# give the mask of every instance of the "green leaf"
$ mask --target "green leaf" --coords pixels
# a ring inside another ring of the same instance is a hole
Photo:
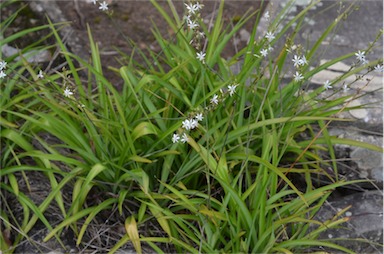
[[[156,128],[152,123],[148,122],[142,122],[134,128],[131,134],[134,141],[139,138],[146,135],[152,134],[157,135],[157,131],[158,132]]]

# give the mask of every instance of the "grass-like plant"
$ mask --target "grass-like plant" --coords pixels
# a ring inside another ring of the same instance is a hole
[[[55,237],[60,241],[60,232],[69,227],[75,233],[78,245],[82,245],[89,226],[104,211],[110,211],[113,218],[124,224],[125,232],[112,246],[100,246],[113,253],[130,241],[137,252],[141,253],[143,244],[160,253],[168,251],[199,253],[239,253],[296,252],[315,247],[323,246],[347,252],[352,252],[328,240],[320,239],[318,234],[349,219],[336,216],[332,221],[315,221],[314,217],[333,189],[352,183],[338,180],[336,156],[332,145],[340,143],[360,146],[381,152],[378,147],[356,141],[331,137],[327,130],[330,122],[350,120],[336,118],[339,112],[349,110],[348,103],[355,95],[343,95],[330,101],[319,97],[326,88],[320,87],[309,93],[302,90],[313,76],[333,64],[355,56],[355,51],[309,70],[308,63],[315,57],[322,40],[330,35],[349,9],[333,22],[313,47],[296,53],[291,50],[306,13],[315,3],[308,6],[278,32],[273,32],[284,18],[284,10],[270,26],[270,33],[261,40],[256,40],[257,26],[261,15],[259,11],[247,15],[231,27],[224,27],[222,0],[213,25],[210,29],[200,19],[198,2],[187,3],[188,18],[180,18],[170,0],[171,17],[156,1],[151,1],[174,31],[175,37],[167,40],[156,28],[154,34],[162,52],[140,52],[145,65],[133,62],[114,70],[124,81],[124,87],[120,92],[104,76],[97,45],[93,42],[92,33],[88,27],[92,58],[89,62],[69,52],[58,34],[58,27],[50,22],[45,26],[23,31],[4,39],[7,44],[33,30],[49,28],[66,63],[66,70],[49,71],[39,78],[37,70],[21,57],[15,62],[16,56],[4,59],[8,64],[6,76],[1,81],[1,189],[17,200],[24,210],[22,222],[13,217],[11,207],[3,206],[1,212],[2,224],[17,236],[11,247],[6,236],[1,237],[2,251],[12,252],[39,219],[50,231],[45,240]],[[51,186],[51,191],[39,205],[21,191],[16,177],[23,177],[28,182],[27,172],[32,174],[38,171],[42,172]],[[230,59],[222,59],[222,52],[245,22],[251,20],[255,23],[248,45]],[[361,66],[357,65],[347,73],[332,81],[336,93],[340,93],[343,80],[364,70],[370,71],[382,60],[376,60]],[[57,205],[63,220],[55,225],[45,217],[48,205]],[[282,79],[287,65],[291,65],[295,54],[297,69],[292,81],[282,86]],[[299,24],[290,33],[284,47],[271,51],[277,41],[283,37],[294,22]],[[320,176],[328,179],[329,184],[318,186],[312,180]],[[296,176],[302,177],[305,183],[299,186],[291,180]],[[142,225],[151,224],[158,232],[142,229]],[[11,16],[1,25],[4,29],[13,21]],[[64,188],[69,189],[70,201],[66,201]],[[331,162],[323,161],[323,153],[328,153]],[[235,64],[241,67],[239,72],[232,71]],[[323,169],[329,166],[333,168],[332,174]],[[2,204],[7,201],[2,194]]]

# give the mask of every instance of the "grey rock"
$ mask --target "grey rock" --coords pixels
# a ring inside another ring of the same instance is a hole
[[[84,45],[86,45],[86,38],[79,38],[76,34],[73,28],[69,24],[61,29],[60,28],[59,33],[64,42],[70,47],[71,52],[77,55],[83,59],[89,59],[90,53],[85,49]],[[65,16],[61,10],[55,2],[56,1],[44,0],[39,0],[37,1],[32,1],[28,4],[34,12],[43,16],[43,15],[47,14],[51,20],[55,23],[62,22],[68,22],[65,17]]]
[[[383,187],[383,153],[360,147],[351,146],[343,144],[338,144],[334,146],[338,160],[346,160],[342,163],[340,163],[339,172],[346,180],[357,180],[361,179],[366,180],[371,180],[371,182],[362,183],[358,185],[369,189],[375,188],[375,189]],[[342,138],[350,139],[374,145],[378,147],[382,147],[383,141],[382,137],[375,135],[369,135],[362,133],[355,129],[350,128],[346,129],[333,127],[329,132],[330,135]]]
[[[351,205],[351,208],[340,216],[345,217],[349,217],[349,221],[341,225],[340,227],[326,230],[320,234],[320,239],[335,239],[335,243],[348,248],[357,253],[382,253],[382,247],[379,246],[383,241],[383,195],[382,191],[366,191],[368,192],[358,193],[346,196],[336,201],[324,204],[315,217],[316,220],[323,221],[329,220],[343,209]],[[347,239],[349,240],[337,240],[341,238]]]
[[[358,147],[351,152],[351,158],[356,161],[360,175],[361,178],[368,178],[374,180],[374,181],[382,183],[383,179],[383,174],[382,172],[383,168],[382,164],[383,160],[383,154],[379,152],[374,151],[364,148]]]
[[[239,32],[240,40],[246,42],[248,42],[250,38],[250,33],[245,29],[241,29]]]
[[[47,62],[51,60],[51,53],[47,50],[31,50],[23,54],[23,58],[25,58],[27,62],[32,63],[36,63]],[[6,44],[1,47],[1,51],[4,57],[7,58],[14,55],[19,55],[21,51],[17,49]],[[20,56],[19,56],[15,58],[17,59],[15,60],[20,60]]]

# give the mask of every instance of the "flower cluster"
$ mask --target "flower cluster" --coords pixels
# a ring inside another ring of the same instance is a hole
[[[296,69],[299,69],[300,67],[308,64],[307,60],[305,56],[305,55],[300,56],[296,55],[295,54],[292,60],[293,64]],[[298,71],[296,71],[296,73],[294,75],[294,79],[297,83],[298,82],[304,79],[303,75]]]
[[[187,14],[184,19],[189,30],[193,31],[192,39],[189,43],[198,51],[196,54],[196,58],[203,63],[205,63],[205,53],[202,49],[202,41],[205,37],[205,36],[204,32],[200,29],[200,21],[201,23],[200,11],[202,8],[204,6],[197,1],[190,1],[189,3],[185,3],[186,8],[187,10]]]
[[[193,130],[197,128],[199,123],[200,122],[204,119],[203,114],[204,113],[198,112],[191,114],[191,116],[186,119],[182,121],[182,126],[180,127],[184,130],[182,134],[174,133],[172,137],[172,142],[175,143],[180,143],[178,142],[184,143],[188,142],[188,137],[186,133],[186,131],[188,131]],[[220,89],[221,95],[215,94],[210,98],[210,104],[204,108],[204,112],[208,112],[214,110],[219,104],[219,102],[223,102],[226,98],[228,94],[231,98],[235,93],[236,89],[237,88],[239,84],[235,83],[231,83],[233,84],[228,85],[226,89]]]
[[[194,30],[199,30],[196,28],[199,28],[200,14],[200,10],[201,10],[203,6],[198,2],[195,3],[191,2],[188,4],[187,2],[185,5],[187,10],[187,14],[185,17],[186,23],[189,29]]]
[[[182,128],[186,131],[192,130],[198,127],[198,123],[203,120],[203,116],[202,113],[198,113],[194,116],[189,118],[182,121]],[[181,142],[184,143],[188,142],[188,137],[185,131],[181,135],[176,133],[173,134],[172,138],[172,142],[175,143]]]
[[[272,48],[271,43],[275,38],[275,34],[273,32],[269,31],[268,31],[264,37],[267,41],[268,42],[267,46],[261,49],[259,53],[264,57],[266,57],[270,51],[271,52],[273,50],[273,46]],[[256,54],[254,55],[258,57],[258,55]]]
[[[104,0],[101,4],[99,1],[99,9],[103,11],[107,11],[108,9],[108,3],[105,1]],[[92,2],[95,6],[98,1],[99,0],[97,0],[92,0]]]
[[[359,63],[364,64],[368,64],[369,62],[366,58],[365,53],[367,52],[363,51],[357,50],[359,51],[355,53],[356,59],[357,59]],[[372,69],[376,72],[381,73],[384,71],[384,67],[383,64],[378,64]]]
[[[8,62],[6,62],[2,60],[1,62],[0,60],[0,79],[2,79],[7,76],[4,70],[5,70],[7,63]]]

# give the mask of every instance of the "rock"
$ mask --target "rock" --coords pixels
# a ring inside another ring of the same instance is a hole
[[[50,61],[52,56],[48,50],[32,50],[23,54],[23,57],[30,63],[35,63],[48,62]],[[18,56],[20,54],[20,50],[17,49],[6,44],[1,47],[1,51],[5,58],[12,56],[17,54]],[[20,56],[19,56],[15,58],[17,59],[15,60],[20,60]]]
[[[383,80],[382,76],[378,73],[372,72],[366,76],[370,80],[364,79],[356,79],[356,76],[352,75],[348,77],[344,80],[346,84],[353,84],[351,88],[355,90],[360,90],[363,92],[370,92],[375,91],[382,88]],[[338,78],[343,75],[352,67],[342,62],[339,62],[315,74],[311,80],[312,83],[322,85],[327,80],[331,81]],[[327,63],[329,60],[324,59],[320,61],[320,65]]]
[[[83,46],[86,45],[86,38],[79,38],[72,27],[67,25],[62,27],[59,31],[59,33],[65,42],[69,47],[71,52],[75,54],[83,59],[88,59],[90,55],[87,49]],[[42,18],[46,15],[48,15],[50,19],[55,23],[62,22],[68,22],[61,10],[55,2],[56,1],[42,0],[37,1],[31,1],[29,4],[30,8],[37,14],[40,14]]]
[[[248,42],[250,38],[250,33],[245,29],[241,29],[239,32],[240,40],[246,42]]]
[[[343,144],[334,145],[337,158],[345,161],[339,163],[339,173],[347,180],[357,180],[361,179],[368,180],[372,180],[372,183],[362,183],[358,185],[368,189],[375,189],[383,187],[383,153],[360,147],[351,146]],[[345,138],[363,142],[377,146],[382,148],[383,138],[378,136],[363,134],[355,130],[349,129],[343,129],[334,127],[330,129],[329,134],[341,138]]]
[[[383,180],[383,168],[382,164],[383,160],[383,153],[373,151],[365,148],[358,147],[353,151],[351,153],[351,158],[356,161],[358,168],[360,178],[364,179],[366,178],[374,180],[374,181],[382,184]]]
[[[365,191],[367,192],[357,193],[343,197],[339,200],[324,204],[315,217],[315,219],[323,222],[330,219],[343,209],[351,205],[351,208],[341,216],[346,217],[350,217],[349,221],[341,225],[337,228],[327,230],[320,234],[320,239],[336,239],[335,243],[350,249],[356,253],[382,253],[382,247],[378,246],[383,243],[383,196],[381,191]],[[344,241],[336,240],[340,238],[349,239]]]
[[[354,118],[359,119],[367,119],[369,113],[367,109],[363,108],[363,103],[360,99],[355,99],[348,103],[348,107],[350,107],[361,106],[362,108],[354,109],[349,111],[349,115],[350,113]]]

